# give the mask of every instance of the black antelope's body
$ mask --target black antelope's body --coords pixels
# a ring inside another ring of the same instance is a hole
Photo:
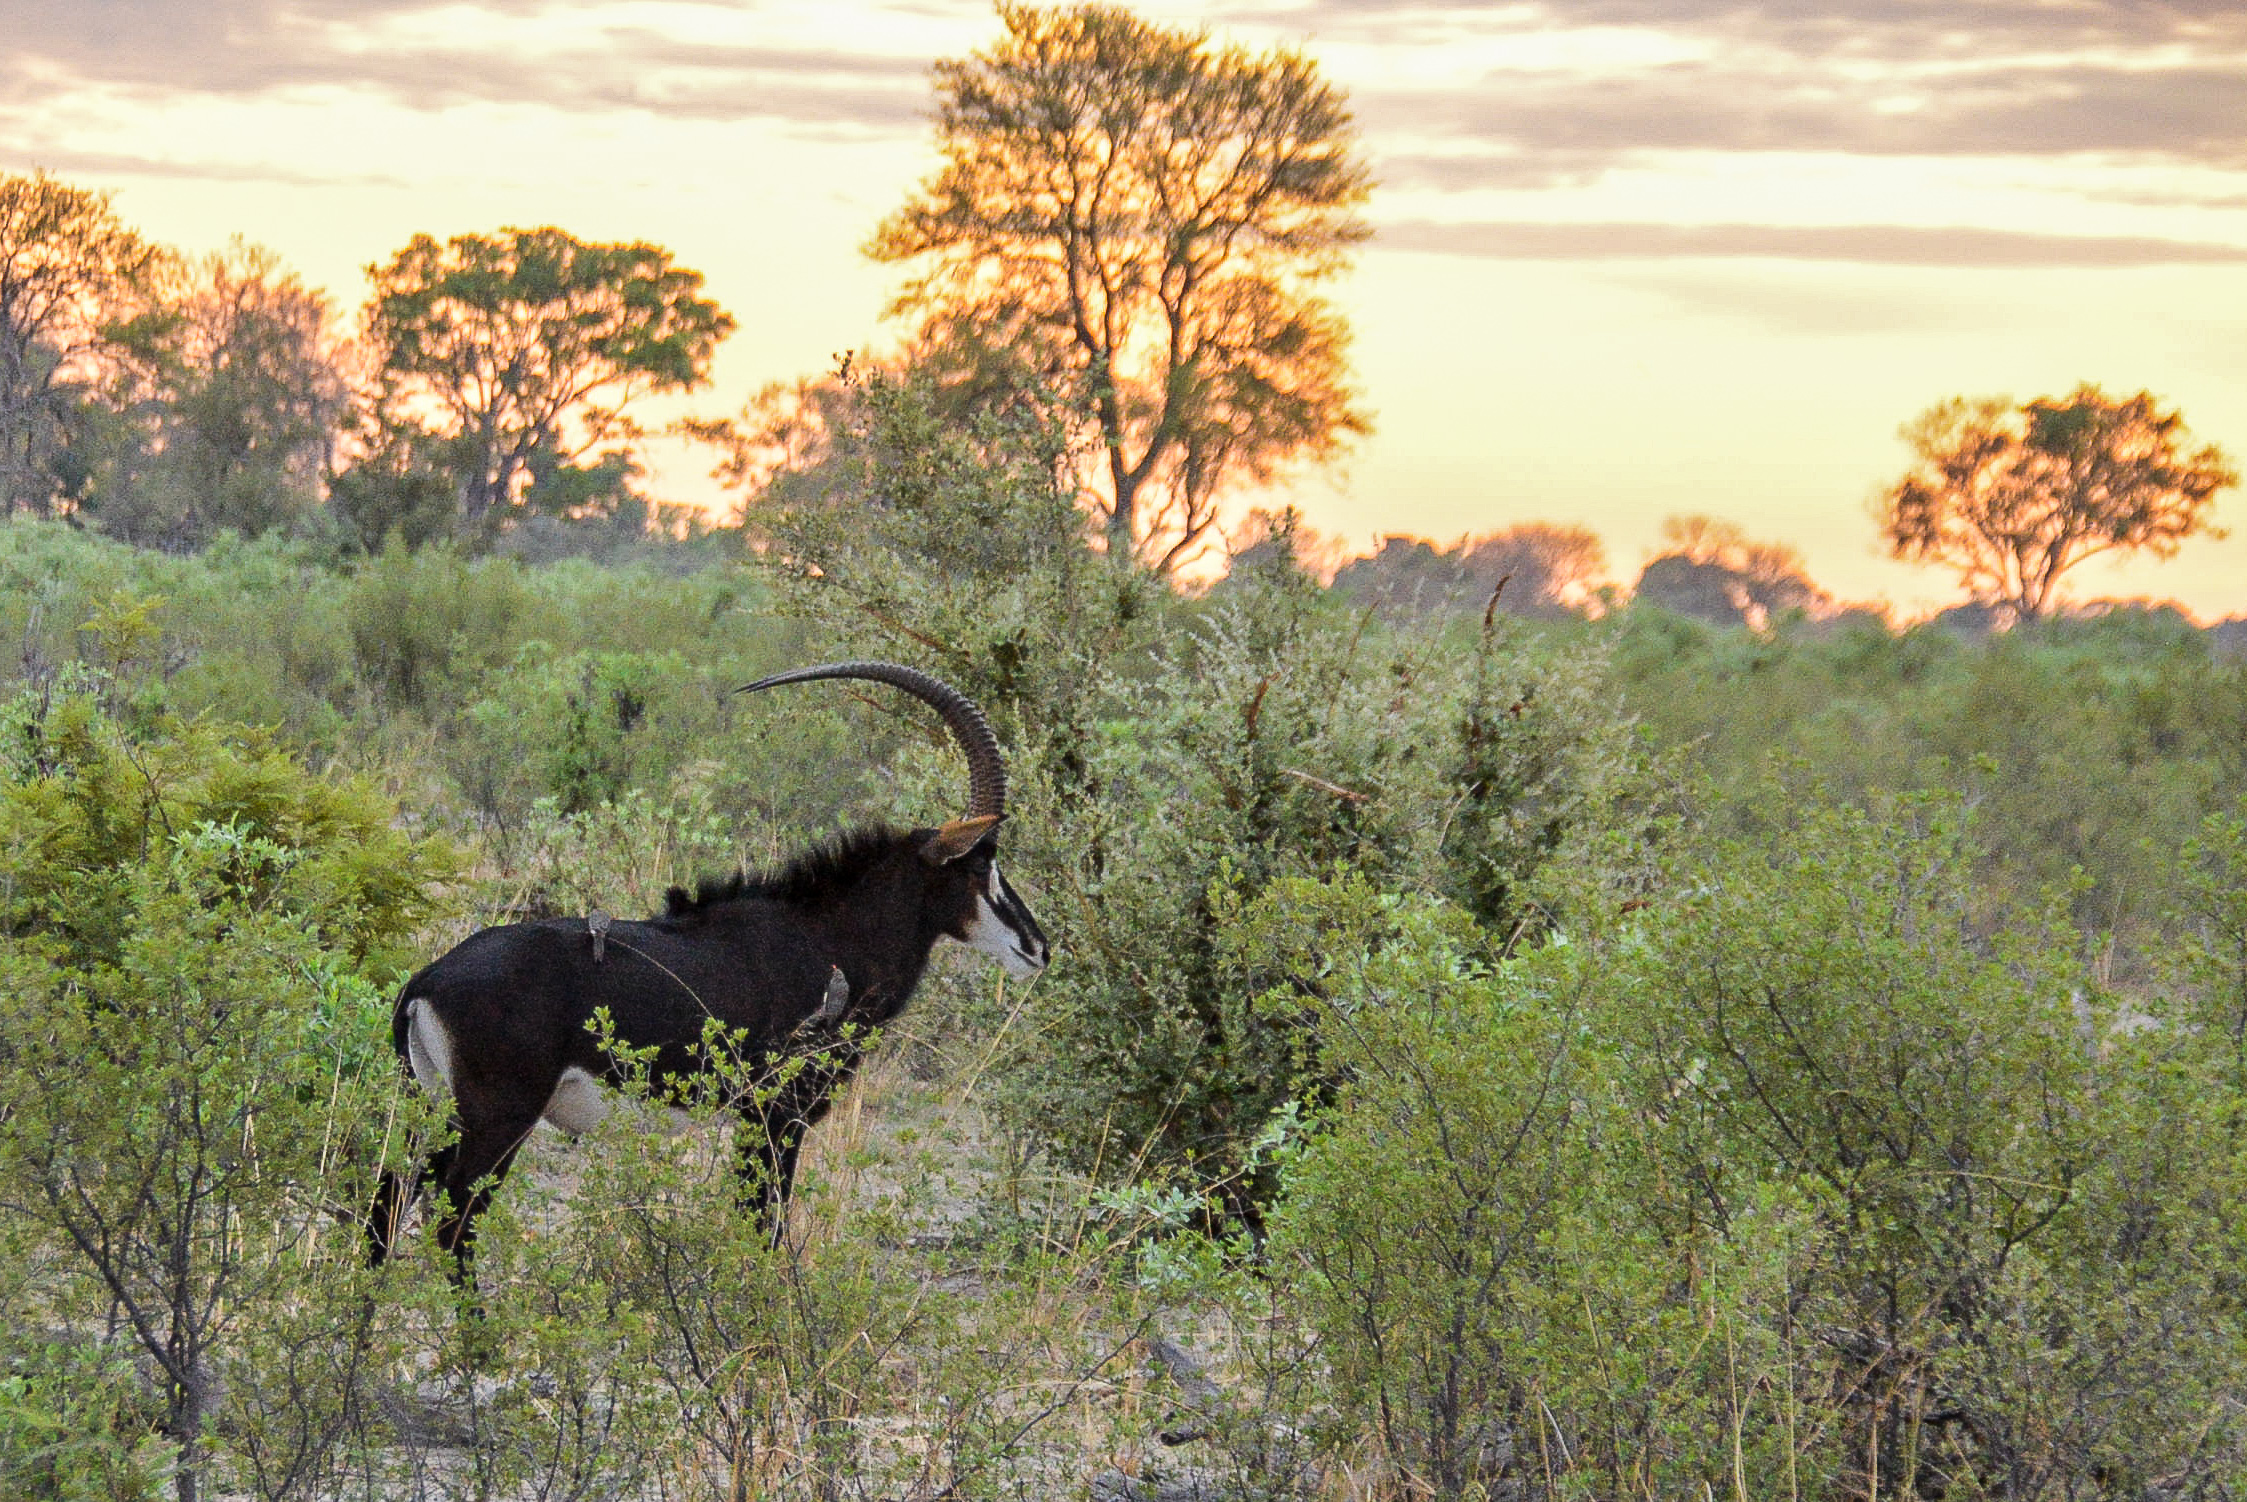
[[[742,691],[819,678],[867,678],[904,688],[938,709],[970,761],[970,807],[961,819],[924,829],[860,828],[806,853],[778,872],[671,892],[666,912],[641,922],[557,918],[478,931],[405,983],[393,1015],[393,1043],[417,1080],[452,1100],[459,1136],[432,1156],[420,1176],[446,1196],[438,1241],[466,1261],[476,1216],[539,1119],[578,1132],[599,1121],[618,1071],[591,1024],[605,1009],[617,1044],[655,1052],[652,1073],[660,1084],[702,1074],[705,1031],[713,1018],[740,1049],[754,1088],[740,1093],[742,1168],[755,1201],[774,1214],[787,1196],[802,1138],[858,1063],[857,1036],[894,1018],[912,996],[937,941],[949,937],[993,955],[1014,975],[1035,975],[1049,956],[1044,933],[996,867],[997,826],[1004,815],[1004,775],[995,740],[975,705],[941,681],[891,663],[837,663],[774,676]],[[402,1175],[386,1175],[369,1223],[374,1258],[386,1257],[411,1193]],[[782,1061],[809,1054],[813,1064],[790,1073]]]

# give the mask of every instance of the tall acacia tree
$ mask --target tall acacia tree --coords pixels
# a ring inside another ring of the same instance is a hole
[[[691,390],[703,383],[716,344],[734,327],[734,319],[701,293],[702,274],[674,265],[668,250],[645,243],[593,244],[545,227],[455,236],[444,242],[418,235],[387,263],[368,267],[375,293],[364,314],[368,341],[379,364],[376,416],[379,448],[439,455],[458,482],[463,531],[486,535],[520,507],[533,475],[551,475],[577,495],[590,473],[629,473],[629,444],[645,434],[625,408],[651,393]],[[616,445],[588,467],[579,463],[604,445]]]
[[[1213,46],[1205,32],[1156,27],[1117,7],[1000,5],[1005,37],[986,51],[937,64],[939,169],[875,232],[867,252],[879,261],[920,263],[893,310],[921,318],[924,341],[935,351],[1003,348],[1083,406],[1104,462],[1105,486],[1095,487],[1110,554],[1167,571],[1192,554],[1213,525],[1226,482],[1268,482],[1296,459],[1326,459],[1369,424],[1348,378],[1346,321],[1312,289],[1347,266],[1351,249],[1371,233],[1360,211],[1371,186],[1344,97],[1301,52]]]
[[[2163,411],[2149,392],[2118,400],[2088,382],[2064,398],[2038,398],[2015,409],[2009,398],[1953,399],[1935,405],[1902,430],[1918,462],[1878,500],[1878,519],[1894,557],[1953,566],[1974,598],[2021,622],[2046,614],[2061,575],[2088,558],[2116,550],[2143,550],[2170,557],[2184,538],[2207,528],[2214,494],[2239,480],[2222,451],[2211,444],[2194,449],[2177,411]]]

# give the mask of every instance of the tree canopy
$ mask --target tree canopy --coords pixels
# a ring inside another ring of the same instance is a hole
[[[1681,614],[1724,624],[1744,623],[1759,629],[1789,611],[1812,611],[1828,603],[1826,595],[1809,579],[1800,553],[1785,543],[1751,541],[1738,525],[1705,515],[1683,515],[1666,518],[1661,532],[1670,549],[1644,566],[1633,592],[1635,598]]]
[[[1606,567],[1604,546],[1596,533],[1580,525],[1526,521],[1468,541],[1462,559],[1477,579],[1493,590],[1505,581],[1498,607],[1515,614],[1553,620],[1569,614],[1587,599]]]
[[[72,499],[84,480],[70,465],[71,435],[90,396],[110,324],[134,312],[151,276],[164,261],[164,252],[117,218],[106,196],[64,184],[44,173],[0,175],[0,507],[46,516]]]
[[[923,341],[972,370],[996,349],[1083,415],[1106,475],[1093,489],[1111,557],[1140,559],[1165,572],[1191,555],[1209,533],[1226,483],[1267,483],[1293,460],[1328,458],[1369,423],[1348,378],[1346,321],[1311,289],[1346,266],[1350,249],[1371,233],[1359,211],[1371,186],[1343,94],[1300,52],[1212,46],[1205,32],[1156,27],[1115,6],[1000,6],[1006,35],[988,50],[937,65],[939,168],[875,234],[867,251],[881,262],[920,262],[894,309],[920,318]]]
[[[1912,469],[1879,499],[1879,517],[1885,539],[1897,558],[1952,566],[1974,598],[2019,621],[2046,614],[2061,576],[2086,559],[2115,550],[2143,550],[2170,557],[2184,538],[2206,529],[2215,492],[2239,481],[2223,452],[2212,444],[2193,449],[2178,412],[2161,408],[2149,391],[2117,400],[2088,382],[2064,398],[2041,397],[2015,408],[2008,397],[1956,398],[1935,405],[1901,431],[1918,458]]]
[[[87,508],[111,535],[170,548],[202,542],[224,527],[252,536],[304,516],[316,506],[350,396],[329,337],[329,303],[282,267],[274,252],[239,242],[164,280],[163,295],[142,314],[113,330],[115,373],[108,401],[123,425]]]
[[[1508,614],[1550,620],[1574,615],[1591,596],[1593,583],[1605,568],[1604,550],[1596,534],[1578,526],[1529,521],[1458,542],[1447,549],[1410,536],[1387,535],[1377,553],[1347,561],[1334,573],[1333,588],[1397,618],[1443,613],[1478,612],[1493,608]]]
[[[472,535],[488,533],[519,510],[539,508],[531,490],[553,490],[566,510],[606,484],[613,491],[631,472],[630,442],[644,434],[625,409],[650,393],[691,390],[704,382],[715,346],[736,325],[715,302],[701,296],[702,274],[673,264],[669,251],[647,243],[585,243],[554,227],[456,235],[444,242],[419,234],[387,263],[367,267],[375,292],[364,313],[368,339],[380,368],[376,406],[378,464],[409,474],[431,464],[452,474],[458,486],[461,527]]]

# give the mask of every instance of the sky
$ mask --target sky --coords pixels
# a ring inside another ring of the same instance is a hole
[[[1952,577],[1882,558],[1870,502],[1910,461],[1898,427],[1946,396],[2150,390],[2238,461],[2247,461],[2247,0],[1526,0],[1474,5],[1384,0],[1238,0],[1133,8],[1254,46],[1301,45],[1350,96],[1375,177],[1374,239],[1332,294],[1352,322],[1354,363],[1377,427],[1344,464],[1288,489],[1313,526],[1356,553],[1397,532],[1449,541],[1534,519],[1591,526],[1623,584],[1658,550],[1664,517],[1705,512],[1797,549],[1832,593],[1920,615],[1961,597]],[[823,372],[841,350],[881,348],[901,332],[882,315],[899,273],[858,253],[870,231],[934,166],[928,65],[991,43],[1000,27],[987,4],[910,0],[0,0],[0,171],[40,169],[109,193],[126,222],[192,253],[240,235],[271,248],[349,314],[365,297],[364,269],[411,238],[553,223],[584,239],[663,243],[739,321],[696,408],[729,412],[763,384]],[[2174,598],[2205,620],[2247,613],[2247,491],[2217,501],[2232,537],[2189,541],[2175,560],[2088,564],[2072,576],[2072,595]],[[661,455],[653,486],[665,499],[716,499],[694,455]]]

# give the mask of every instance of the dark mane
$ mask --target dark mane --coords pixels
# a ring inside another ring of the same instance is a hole
[[[738,871],[730,875],[701,878],[691,896],[683,886],[668,889],[661,919],[693,922],[718,905],[743,900],[765,900],[787,903],[802,902],[852,885],[873,865],[893,852],[908,832],[886,825],[868,825],[840,832],[814,845],[777,869],[757,872]]]

